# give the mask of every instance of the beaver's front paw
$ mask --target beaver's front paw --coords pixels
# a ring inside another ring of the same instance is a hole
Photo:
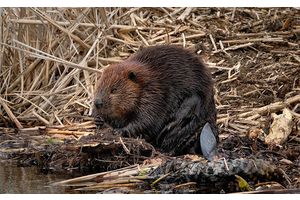
[[[122,137],[129,137],[127,135],[127,131],[124,129],[114,129],[113,132],[114,134]]]
[[[94,121],[95,119],[95,124],[97,127],[98,128],[102,128],[104,125],[104,119],[102,117],[98,116],[96,117],[95,117]]]

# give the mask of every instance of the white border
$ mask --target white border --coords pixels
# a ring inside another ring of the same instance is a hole
[[[300,0],[0,0],[0,7],[63,7],[172,7],[234,7],[300,7]]]

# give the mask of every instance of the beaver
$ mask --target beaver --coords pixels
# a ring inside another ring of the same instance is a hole
[[[172,45],[149,46],[140,50],[121,63],[111,65],[105,68],[96,86],[94,105],[92,114],[95,118],[96,125],[101,128],[105,123],[111,126],[117,132],[123,136],[130,137],[141,137],[150,143],[155,147],[173,156],[181,155],[189,153],[198,154],[202,154],[200,145],[206,145],[205,141],[199,142],[202,129],[208,122],[209,127],[205,129],[205,138],[213,141],[208,147],[209,151],[214,151],[218,135],[216,123],[216,108],[214,100],[213,85],[211,74],[203,62],[198,56],[183,48]]]

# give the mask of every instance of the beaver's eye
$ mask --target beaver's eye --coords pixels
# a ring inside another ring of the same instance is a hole
[[[111,92],[112,94],[116,92],[117,91],[117,87],[116,89],[115,87],[111,89]]]
[[[129,79],[134,82],[137,82],[137,77],[135,72],[129,72],[128,75],[128,79]]]

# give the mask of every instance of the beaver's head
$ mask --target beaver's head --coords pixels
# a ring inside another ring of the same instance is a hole
[[[94,106],[93,115],[102,117],[106,122],[123,121],[137,110],[139,100],[141,93],[143,82],[141,71],[141,66],[135,63],[127,62],[118,64],[112,65],[106,68],[103,72],[96,86],[96,92],[94,96]]]

